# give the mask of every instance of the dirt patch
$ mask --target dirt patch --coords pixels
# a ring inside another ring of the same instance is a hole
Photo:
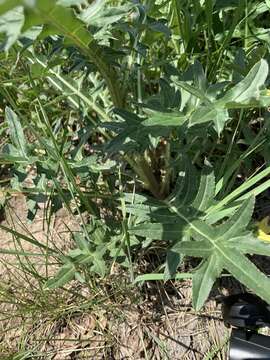
[[[113,349],[113,359],[155,359],[159,360],[166,359],[206,359],[208,354],[213,353],[213,357],[209,357],[209,359],[226,359],[226,348],[229,332],[223,323],[220,306],[213,300],[208,301],[204,311],[196,314],[192,309],[191,304],[191,284],[189,280],[178,286],[179,296],[172,296],[166,297],[166,289],[162,292],[158,291],[152,295],[152,301],[144,302],[131,310],[125,312],[125,316],[124,320],[110,322],[112,331],[116,339],[116,343]],[[159,303],[160,307],[155,306]]]
[[[29,259],[41,274],[45,272],[44,257],[31,257],[31,253],[36,253],[40,252],[39,247],[34,245],[34,241],[52,248],[57,248],[65,253],[72,245],[70,231],[78,231],[80,228],[76,219],[71,217],[68,212],[63,209],[57,212],[52,218],[49,227],[45,217],[45,211],[44,204],[40,204],[40,208],[33,222],[29,222],[27,218],[28,211],[25,196],[17,196],[12,198],[9,202],[5,212],[5,220],[1,222],[1,225],[28,237],[33,243],[26,240],[7,231],[2,228],[0,230],[0,239],[1,249],[29,253]],[[0,254],[0,274],[3,276],[13,272],[13,265],[18,264],[18,257],[10,254]],[[45,270],[55,271],[55,268],[50,266]]]

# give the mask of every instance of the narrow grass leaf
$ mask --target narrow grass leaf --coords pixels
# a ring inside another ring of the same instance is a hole
[[[150,274],[146,274],[137,276],[134,281],[134,283],[142,282],[147,281],[160,281],[164,280],[164,274],[162,273],[152,273]],[[174,276],[174,280],[181,280],[190,279],[194,276],[193,275],[192,273],[179,273]]]

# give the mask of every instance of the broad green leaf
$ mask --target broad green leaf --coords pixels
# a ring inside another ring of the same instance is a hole
[[[175,214],[171,213],[167,208],[162,209],[162,207],[153,207],[155,206],[141,204],[131,205],[126,204],[126,211],[129,213],[138,217],[138,219],[144,220],[161,221],[164,223],[173,224],[177,222],[175,215]]]
[[[118,21],[129,13],[132,7],[132,4],[128,4],[115,6],[106,6],[106,0],[96,0],[89,6],[84,10],[83,10],[79,16],[82,21],[88,25],[99,27],[107,26],[114,23]]]
[[[184,254],[188,256],[201,257],[207,257],[212,255],[214,249],[213,245],[206,240],[202,240],[200,241],[181,241],[175,244],[171,249],[171,251],[180,254]]]
[[[92,272],[97,274],[101,276],[102,277],[104,277],[106,273],[106,268],[107,270],[106,264],[104,260],[98,256],[94,256],[96,257],[93,260],[93,265],[91,266],[91,270]]]
[[[246,257],[242,254],[236,249],[231,249],[223,247],[222,250],[222,260],[224,268],[227,270],[244,285],[252,290],[255,294],[259,296],[268,303],[270,303],[270,279],[264,274]]]
[[[227,91],[225,95],[221,99],[210,101],[206,96],[199,93],[197,89],[189,89],[190,93],[192,90],[193,94],[200,98],[205,103],[195,109],[191,115],[189,122],[189,126],[206,122],[213,121],[215,129],[219,135],[220,135],[226,123],[229,119],[228,109],[247,108],[267,106],[269,100],[265,92],[260,90],[260,89],[265,83],[268,73],[268,64],[264,59],[255,64],[246,77],[231,89]],[[190,85],[186,84],[186,88],[190,87]],[[203,100],[205,96],[208,101]]]
[[[32,157],[31,160],[31,161],[26,157],[17,156],[6,153],[2,153],[1,155],[0,153],[0,164],[15,164],[13,163],[20,164],[24,164],[26,165],[30,163],[34,163],[37,159],[38,158],[33,159]],[[17,148],[16,150],[16,155],[17,153]]]
[[[9,11],[13,9],[18,6],[22,5],[23,3],[23,1],[21,0],[0,0],[0,15],[4,14]]]
[[[45,25],[41,36],[45,37],[53,34],[62,35],[65,37],[66,42],[75,46],[87,57],[95,64],[105,80],[111,95],[112,100],[115,106],[122,107],[122,93],[117,83],[115,71],[108,62],[108,58],[104,55],[103,50],[95,41],[93,36],[88,30],[83,22],[75,16],[73,9],[59,5],[58,5],[56,0],[19,0],[15,1],[11,0],[5,1],[2,0],[2,5],[0,2],[0,15],[14,8],[14,7],[22,5],[25,9],[25,21],[23,31],[25,31],[37,25]]]
[[[205,260],[203,262],[193,275],[192,280],[192,291],[193,295],[192,298],[193,306],[197,311],[200,310],[203,305],[207,299],[212,288],[212,287],[216,280],[220,275],[222,271],[222,265],[219,257],[215,253],[210,256]]]
[[[98,158],[95,156],[90,156],[80,161],[72,161],[68,162],[68,163],[72,169],[73,168],[76,172],[77,171],[81,168],[86,168],[87,172],[98,173],[103,172],[101,171],[111,170],[116,166],[116,162],[113,160],[109,160],[109,158],[106,162],[102,163],[98,163]]]
[[[181,161],[181,168],[179,172],[175,188],[170,196],[170,200],[178,207],[184,206],[186,204],[192,202],[195,198],[197,193],[198,179],[198,174],[195,168],[188,158],[184,156]]]
[[[204,103],[207,104],[211,104],[211,102],[208,98],[203,91],[191,85],[187,82],[177,80],[173,78],[172,77],[173,82],[179,87],[183,89],[192,95],[199,99]]]
[[[190,118],[189,125],[191,126],[211,121],[213,121],[215,125],[215,128],[219,136],[223,129],[226,122],[229,118],[229,115],[227,110],[216,104],[210,104],[212,105],[202,106],[198,107],[192,114]]]
[[[23,27],[24,21],[23,9],[22,7],[18,7],[0,16],[0,33],[5,33],[6,37],[4,42],[1,47],[6,51],[9,50],[12,45],[17,41],[20,36],[22,27]]]
[[[174,278],[175,275],[178,267],[183,259],[183,255],[177,252],[172,249],[170,249],[167,253],[166,259],[166,263],[164,273],[164,281]]]
[[[75,272],[75,279],[82,283],[83,284],[86,282],[85,277],[79,272]]]
[[[199,219],[198,219],[191,221],[187,219],[185,220],[188,221],[190,225],[190,229],[191,235],[196,241],[209,241],[213,246],[216,241],[216,228]],[[178,214],[180,214],[179,209],[174,209],[176,210]],[[181,213],[181,217],[185,216],[183,215],[185,214]]]
[[[211,204],[214,198],[215,194],[215,176],[213,170],[210,166],[205,166],[201,174],[200,181],[199,189],[197,194],[196,197],[192,203],[192,206],[199,211],[205,211]]]
[[[65,36],[76,45],[84,52],[88,52],[88,46],[93,40],[91,33],[86,29],[84,25],[80,20],[76,18],[72,9],[57,5],[55,0],[35,0],[34,6],[26,7],[27,11],[27,17],[26,17],[24,29],[27,29],[32,26],[37,25],[44,24],[48,25],[53,32],[60,35],[60,34]]]
[[[131,228],[129,232],[136,235],[144,237],[148,237],[157,240],[165,240],[170,241],[181,240],[185,225],[183,221],[179,220],[177,224],[173,224],[167,223],[163,224],[159,223],[144,223],[135,227]]]
[[[265,300],[270,302],[270,280],[253,265],[247,265],[250,263],[243,253],[250,253],[252,242],[250,241],[245,244],[245,240],[250,235],[245,231],[251,217],[254,205],[254,197],[244,202],[242,205],[227,222],[220,226],[210,225],[200,218],[200,214],[197,212],[197,220],[189,209],[191,204],[186,203],[185,207],[177,206],[171,201],[164,201],[170,211],[174,213],[178,219],[177,224],[168,224],[160,222],[149,223],[147,221],[131,230],[131,232],[149,238],[175,242],[170,249],[172,256],[171,258],[172,264],[166,264],[165,278],[169,278],[176,270],[179,257],[175,254],[192,256],[206,258],[195,277],[194,284],[194,305],[197,310],[202,306],[208,295],[215,280],[221,273],[223,268],[230,271],[238,280],[255,292]],[[265,248],[259,245],[254,247],[253,252],[261,254]],[[190,235],[190,241],[183,241],[186,233]],[[258,284],[258,275],[263,282],[263,286]],[[231,252],[234,252],[234,256],[231,256]],[[239,249],[236,247],[239,242]]]
[[[219,103],[225,105],[232,102],[237,103],[246,103],[253,99],[258,99],[260,94],[260,89],[264,84],[267,77],[269,68],[266,60],[262,60],[255,64],[244,79],[227,92],[218,102]]]
[[[254,207],[255,199],[256,198],[252,197],[251,198],[244,200],[241,206],[228,221],[221,225],[217,227],[218,235],[219,236],[220,235],[224,240],[228,238],[228,240],[238,234],[243,230],[246,228],[250,221],[253,211]]]
[[[173,127],[177,126],[181,126],[186,122],[188,118],[186,116],[179,112],[178,114],[176,113],[169,113],[155,112],[154,114],[150,115],[148,119],[143,121],[142,124],[144,126],[169,126]]]
[[[6,106],[5,113],[5,118],[9,126],[11,140],[18,150],[21,156],[27,158],[27,143],[24,135],[22,126],[17,115],[16,114],[11,108],[7,107]]]
[[[104,0],[95,0],[95,1],[91,3],[83,13],[81,16],[82,20],[85,21],[89,25],[91,21],[91,19],[96,18],[100,17],[99,16],[103,11],[106,4],[106,1]],[[67,1],[67,0],[63,0],[65,1]]]
[[[253,255],[254,254],[265,256],[270,256],[270,244],[269,242],[265,242],[257,238],[250,234],[245,235],[247,236],[239,237],[231,238],[231,239],[227,241],[227,245],[233,249],[235,249],[235,248],[239,251],[244,254],[249,254]]]
[[[109,117],[104,111],[95,101],[90,94],[85,94],[84,92],[72,78],[64,75],[59,71],[48,67],[49,66],[44,60],[37,56],[33,56],[30,52],[28,58],[31,64],[37,64],[41,66],[48,74],[46,77],[51,85],[58,91],[62,94],[64,94],[70,102],[75,108],[80,109],[80,101],[82,101],[85,105],[99,114],[101,121],[110,121]],[[96,121],[91,119],[95,126],[97,125]],[[101,133],[105,131],[101,128],[98,128]]]
[[[69,282],[73,279],[75,275],[76,269],[73,263],[71,262],[66,262],[68,263],[64,264],[53,278],[48,280],[45,284],[45,288],[50,289],[55,289],[63,286]]]
[[[214,124],[214,128],[219,136],[221,135],[221,133],[223,130],[226,123],[230,118],[227,110],[223,110],[219,109],[217,112],[216,116],[213,120]]]

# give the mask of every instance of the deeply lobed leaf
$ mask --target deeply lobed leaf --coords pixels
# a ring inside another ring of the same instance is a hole
[[[166,211],[165,204],[170,215],[170,224],[167,218],[156,218],[151,215],[151,211],[158,212],[159,208],[157,204],[151,208],[149,199],[147,207],[142,203],[128,207],[127,211],[133,214],[138,214],[143,210],[145,214],[141,218],[142,223],[130,229],[130,233],[156,240],[163,240],[173,244],[168,251],[164,276],[165,280],[174,277],[183,255],[205,258],[199,268],[195,270],[193,278],[193,306],[198,310],[203,306],[217,277],[219,277],[224,268],[241,282],[270,303],[270,280],[262,273],[244,255],[248,253],[266,255],[270,253],[270,246],[253,238],[246,230],[251,218],[254,206],[254,198],[252,197],[244,201],[239,209],[225,222],[220,225],[208,224],[203,213],[212,202],[214,195],[214,175],[207,167],[204,171],[194,201],[189,200],[194,197],[185,193],[189,188],[186,180],[189,170],[183,173],[179,192],[176,201],[174,197],[162,203],[162,212]],[[198,211],[193,211],[195,206]]]

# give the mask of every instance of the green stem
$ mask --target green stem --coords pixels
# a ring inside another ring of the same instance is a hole
[[[144,185],[156,198],[160,198],[160,186],[157,181],[150,166],[144,157],[143,157],[139,155],[134,155],[133,159],[130,157],[126,155],[125,157],[126,161],[127,161],[144,184]]]
[[[169,141],[166,143],[164,156],[165,166],[165,175],[163,180],[161,194],[162,198],[169,194],[170,188],[171,171],[170,164],[170,158],[171,154],[170,152],[171,150],[170,143]]]

